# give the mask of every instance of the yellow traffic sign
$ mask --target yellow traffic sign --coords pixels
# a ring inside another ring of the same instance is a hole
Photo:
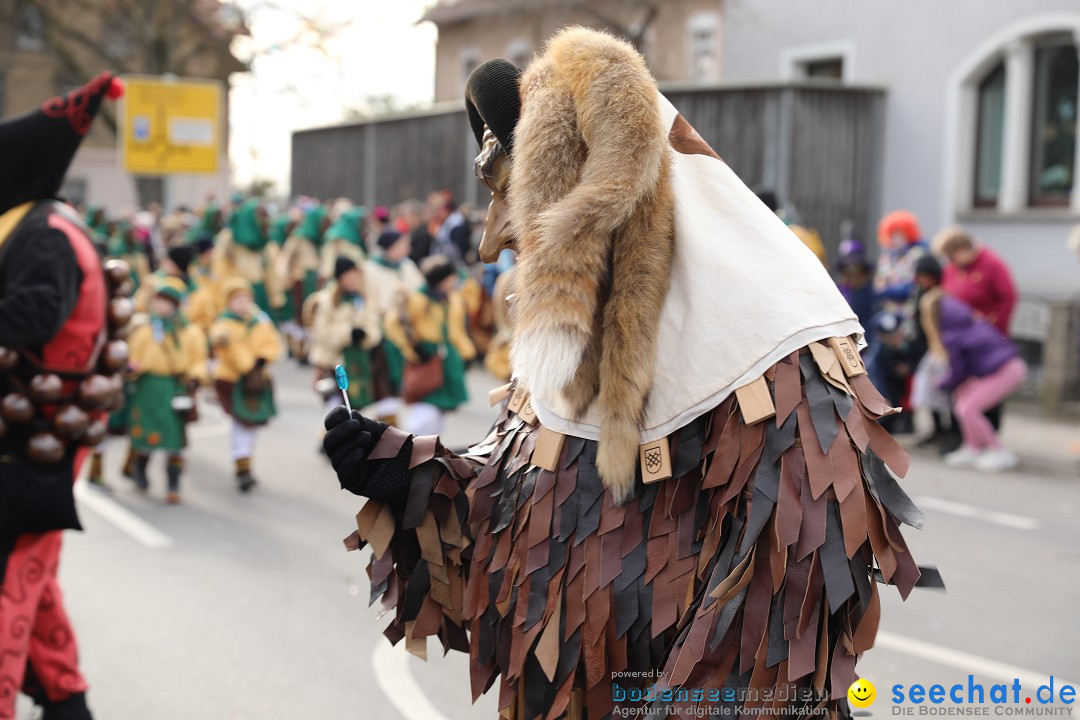
[[[123,77],[126,88],[121,110],[121,144],[124,169],[135,174],[157,175],[217,172],[223,145],[222,98],[222,85],[219,81],[181,78],[176,79],[137,75]]]

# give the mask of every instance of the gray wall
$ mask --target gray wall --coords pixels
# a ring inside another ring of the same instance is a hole
[[[817,228],[834,258],[842,222],[850,219],[867,238],[879,213],[882,92],[876,90],[843,87],[775,86],[720,88],[666,88],[665,95],[749,186],[768,185],[797,208],[805,224]],[[368,205],[392,204],[411,197],[422,198],[432,191],[449,187],[460,201],[483,205],[488,193],[473,177],[472,159],[477,150],[462,110],[450,108],[442,111],[336,127],[297,132],[293,136],[292,193],[327,198],[344,196]]]
[[[957,214],[946,182],[948,162],[956,162],[956,148],[947,146],[950,78],[972,59],[1015,28],[1060,19],[1062,30],[1080,25],[1080,3],[1075,0],[948,0],[909,0],[905,2],[855,2],[851,0],[728,0],[724,6],[724,82],[761,82],[785,78],[786,58],[791,52],[841,49],[848,53],[846,82],[882,86],[887,90],[882,202],[885,209],[906,208],[918,214],[929,236],[946,224],[961,220],[1012,263],[1022,290],[1030,294],[1057,296],[1074,293],[1080,281],[1080,266],[1063,245],[1069,230],[1080,218],[1076,213],[1045,213],[1038,217],[988,218]]]

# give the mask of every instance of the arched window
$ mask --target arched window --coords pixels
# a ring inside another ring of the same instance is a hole
[[[974,203],[975,207],[996,207],[1001,186],[1004,132],[1005,98],[1005,66],[1003,62],[997,65],[978,86],[975,170]]]
[[[1068,206],[1074,183],[1076,151],[1078,84],[1079,80],[1077,48],[1070,37],[1043,41],[1036,45],[1034,58],[1033,113],[1031,140],[1029,180],[1029,203],[1033,206]]]

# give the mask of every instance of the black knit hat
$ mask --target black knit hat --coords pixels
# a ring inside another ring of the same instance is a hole
[[[938,261],[932,255],[924,255],[917,260],[915,266],[915,275],[928,275],[940,281],[942,277],[942,269]]]
[[[391,247],[401,238],[402,234],[395,230],[389,229],[382,232],[376,240],[377,245],[384,250],[387,250]]]
[[[334,276],[335,280],[340,280],[341,276],[350,271],[357,268],[356,262],[345,256],[338,256],[335,261],[334,272]]]
[[[175,264],[176,264],[182,273],[187,274],[190,265],[194,258],[193,249],[189,246],[176,246],[168,250],[167,257]]]
[[[59,191],[69,166],[100,107],[104,97],[116,98],[123,94],[123,84],[109,73],[103,73],[85,85],[64,95],[47,100],[38,108],[23,115],[0,122],[0,214],[27,201],[43,200],[55,197]]]
[[[209,232],[204,232],[199,234],[192,245],[194,248],[197,255],[201,255],[213,249],[214,245],[214,238]]]
[[[433,255],[425,259],[422,264],[421,269],[429,288],[434,288],[447,278],[455,275],[457,271],[453,262],[445,256],[441,255]]]
[[[485,124],[489,127],[508,155],[512,154],[513,132],[521,113],[521,101],[519,91],[520,69],[507,59],[494,59],[481,64],[470,74],[466,86],[466,110],[477,144],[481,146]]]

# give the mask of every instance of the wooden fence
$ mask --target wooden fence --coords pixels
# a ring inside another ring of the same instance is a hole
[[[772,187],[801,217],[804,224],[817,228],[834,258],[843,222],[849,219],[863,238],[870,240],[880,213],[881,162],[884,92],[878,89],[814,83],[727,87],[664,87],[666,96],[748,185]],[[472,160],[477,151],[463,110],[450,105],[427,112],[297,132],[292,137],[292,193],[327,198],[343,196],[367,205],[392,204],[411,197],[423,199],[431,191],[449,188],[460,201],[480,205],[486,203],[486,190],[473,178]]]

